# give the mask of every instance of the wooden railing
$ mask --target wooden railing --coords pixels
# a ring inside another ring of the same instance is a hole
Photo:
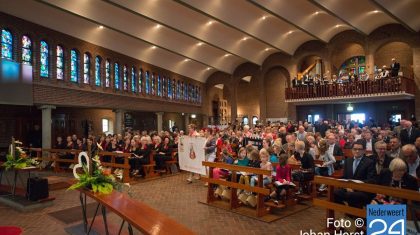
[[[308,86],[301,86],[289,88],[286,88],[286,100],[317,98],[337,97],[344,96],[358,96],[365,95],[378,94],[398,92],[405,92],[411,94],[415,94],[416,85],[414,80],[409,78],[403,77],[396,78],[390,78],[370,81],[361,81],[348,83],[338,84],[331,84]]]
[[[347,182],[327,177],[315,176],[314,183],[319,184],[324,184],[328,186],[327,200],[318,199],[318,198],[313,199],[313,205],[326,208],[326,218],[335,218],[335,211],[337,211],[348,214],[363,218],[366,217],[366,208],[357,208],[348,206],[334,202],[334,188],[348,188],[359,191],[378,194],[381,194],[407,200],[407,207],[410,207],[413,201],[420,201],[420,193],[415,191],[384,186],[364,183],[356,183],[349,181]],[[333,229],[332,227],[327,229]]]

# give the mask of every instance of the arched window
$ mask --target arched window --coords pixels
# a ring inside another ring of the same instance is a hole
[[[25,64],[31,65],[32,63],[32,42],[30,38],[28,36],[24,35],[22,38],[22,63]]]
[[[7,29],[2,29],[2,36],[1,43],[2,47],[1,54],[2,58],[4,58],[12,60],[13,54],[13,37],[10,31],[6,30]]]
[[[102,60],[101,57],[97,56],[96,55],[95,62],[95,85],[97,86],[101,86],[101,64]]]
[[[71,82],[76,82],[76,84],[79,80],[78,69],[78,53],[75,49],[71,50]]]
[[[172,97],[174,101],[176,98],[176,82],[174,78],[172,81]]]
[[[145,76],[145,86],[146,94],[149,95],[150,93],[150,82],[149,71],[146,71]]]
[[[173,99],[176,100],[178,99],[178,90],[179,82],[178,84],[179,81],[180,80],[176,81],[175,81],[174,85],[174,89],[172,90],[174,90]]]
[[[57,79],[62,80],[64,79],[64,51],[63,49],[59,44],[56,48],[56,52],[57,56],[56,61],[56,73]]]
[[[127,67],[128,66],[124,65],[123,70],[123,87],[124,91],[127,91],[128,89],[128,72]]]
[[[90,82],[90,55],[87,53],[85,53],[84,56],[84,82],[85,84],[89,84]]]
[[[181,95],[179,100],[183,100],[184,98],[184,82],[181,82],[180,92],[181,90],[180,95]]]
[[[162,77],[162,97],[166,97],[165,98],[167,97],[166,81],[166,79],[163,75]]]
[[[136,70],[134,66],[133,65],[131,72],[131,91],[135,93],[136,91],[137,86],[136,77]]]
[[[184,88],[184,100],[187,101],[188,101],[189,93],[189,87],[187,83],[185,83]]]
[[[198,90],[198,101],[201,105],[202,99],[201,88],[199,85]]]
[[[252,124],[255,125],[256,125],[258,121],[258,117],[257,116],[253,116],[252,120]]]
[[[154,73],[152,73],[151,78],[151,94],[154,95],[155,95],[155,77]]]
[[[249,120],[247,116],[244,116],[242,119],[242,121],[244,125],[248,125],[249,124]]]
[[[48,42],[42,41],[40,43],[40,76],[43,77],[49,77],[49,47],[47,43]]]
[[[358,74],[363,74],[365,71],[366,65],[365,60],[365,56],[356,56],[348,59],[341,65],[339,73],[339,77],[348,76],[353,74],[360,75]]]
[[[172,99],[172,89],[171,80],[169,77],[167,81],[168,83],[168,87],[167,85],[168,89],[168,98],[171,99]]]
[[[107,58],[106,63],[106,72],[105,83],[105,87],[110,87],[111,79],[111,69],[110,65],[111,66],[109,61]]]
[[[177,92],[176,96],[178,100],[181,100],[181,84],[179,80],[177,82],[177,90],[176,94]]]
[[[141,68],[139,71],[139,93],[142,93],[143,91],[143,71]]]
[[[116,90],[119,90],[120,88],[120,78],[119,65],[120,64],[116,63],[114,65],[114,85]]]
[[[157,94],[160,98],[161,94],[161,79],[160,75],[157,75]]]

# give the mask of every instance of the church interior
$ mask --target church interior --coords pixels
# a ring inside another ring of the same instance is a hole
[[[0,62],[0,235],[23,234],[280,234],[420,234],[420,14],[420,0],[339,0],[208,0],[77,0],[69,1],[47,0],[0,0],[1,57]],[[376,210],[402,210],[404,215],[393,217],[395,224],[387,223],[384,229],[374,222]],[[401,224],[394,226],[402,218]]]

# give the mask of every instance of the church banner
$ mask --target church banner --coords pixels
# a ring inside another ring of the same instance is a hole
[[[202,161],[205,161],[205,154],[204,150],[206,138],[202,137],[197,137],[181,136],[179,140],[178,147],[178,152],[180,169],[183,170],[204,175],[206,174],[206,169],[202,165]]]

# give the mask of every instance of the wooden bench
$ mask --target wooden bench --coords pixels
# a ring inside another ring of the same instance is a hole
[[[80,193],[80,200],[82,205],[84,226],[85,232],[88,232],[88,223],[86,213],[86,195],[99,203],[97,209],[101,206],[102,215],[106,234],[109,234],[106,212],[107,210],[112,212],[122,218],[122,223],[120,227],[120,231],[111,234],[119,234],[125,222],[128,222],[128,230],[129,234],[133,234],[132,226],[138,230],[143,234],[152,235],[191,235],[195,233],[183,225],[178,223],[164,214],[139,201],[135,200],[124,194],[114,190],[111,194],[96,194],[90,191],[83,189],[79,189]]]
[[[326,208],[326,218],[335,218],[335,211],[337,211],[348,214],[363,218],[367,217],[366,216],[366,208],[358,208],[352,207],[334,202],[334,188],[348,188],[359,191],[378,194],[381,194],[407,200],[407,209],[411,206],[413,201],[420,201],[420,192],[415,191],[384,186],[364,183],[356,183],[349,181],[343,181],[328,177],[316,176],[315,175],[314,182],[318,184],[324,184],[328,186],[327,200],[319,199],[317,198],[313,199],[313,205]],[[333,227],[326,227],[330,231],[334,229]]]
[[[166,166],[166,170],[172,174],[175,172],[172,172],[171,167],[173,165],[175,165],[178,169],[178,158],[177,160],[178,151],[177,149],[173,149],[171,155],[171,160],[169,160],[165,162]]]
[[[60,163],[78,164],[78,155],[81,151],[82,150],[68,149],[42,149],[43,161],[54,161],[54,171],[57,172],[63,171],[60,167]],[[68,154],[73,155],[73,159],[69,159],[61,158],[62,157],[63,157]],[[45,157],[46,155],[50,157]]]
[[[101,151],[97,153],[101,158],[101,164],[106,167],[110,167],[114,169],[119,168],[123,169],[123,173],[122,182],[126,183],[130,181],[129,172],[130,168],[129,161],[129,157],[132,155],[128,153],[123,153],[109,152]],[[64,163],[77,164],[78,162],[78,155],[82,150],[66,149],[42,149],[43,154],[47,153],[51,156],[48,158],[43,158],[43,160],[53,161],[55,162],[54,169],[55,172],[59,172],[63,170],[60,167],[60,163]],[[62,159],[60,155],[64,155],[69,154],[73,155],[73,159]],[[114,159],[124,157],[124,164],[116,163]],[[111,156],[111,162],[103,162],[103,156]]]
[[[261,217],[269,213],[269,208],[265,206],[264,200],[264,196],[268,196],[270,194],[270,190],[263,187],[263,175],[271,175],[271,170],[265,170],[258,168],[254,168],[234,165],[223,163],[219,163],[202,161],[203,166],[209,167],[209,177],[201,177],[201,180],[208,183],[207,202],[208,205],[212,205],[224,209],[233,210],[238,213],[248,216],[257,217]],[[234,210],[241,206],[237,194],[237,189],[245,190],[249,192],[257,193],[257,203],[255,212],[251,215],[239,210]],[[228,207],[219,206],[219,204],[214,202],[218,201],[217,200],[214,194],[214,185],[222,185],[230,188],[230,202]],[[237,183],[237,172],[245,172],[257,175],[258,180],[258,184],[254,187],[249,186],[244,184]],[[213,178],[213,168],[217,168],[229,170],[231,173],[231,181],[222,180]]]
[[[146,164],[142,165],[143,171],[145,175],[144,174],[144,178],[150,178],[158,176],[158,174],[156,174],[155,169],[154,169],[156,165],[154,157],[155,157],[156,153],[156,151],[152,150],[154,151],[151,151],[148,157],[149,157],[149,164]]]
[[[117,169],[115,168],[121,169],[123,170],[122,181],[124,183],[128,183],[130,180],[129,170],[130,171],[129,159],[132,155],[130,153],[126,153],[108,152],[101,151],[97,153],[99,157],[110,156],[111,158],[111,162],[105,162],[101,160],[101,165],[106,167],[110,167],[113,169]],[[121,159],[122,157],[124,161],[123,161],[122,165],[121,163],[116,163],[116,159]]]

